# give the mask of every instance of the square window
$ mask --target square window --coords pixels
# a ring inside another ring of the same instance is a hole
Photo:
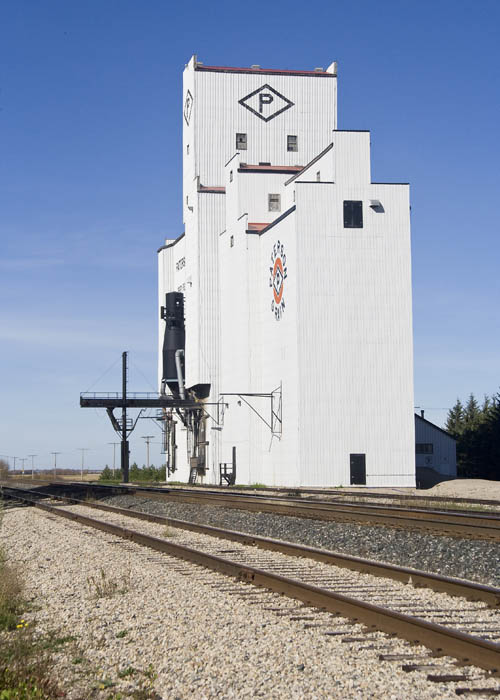
[[[344,212],[344,228],[363,228],[363,220],[362,201],[349,201],[345,200],[343,204]]]
[[[291,152],[290,151],[294,152],[298,151],[298,137],[295,135],[288,135],[287,138],[287,151]]]
[[[247,134],[245,133],[237,133],[236,136],[236,149],[239,150],[247,150]]]
[[[269,194],[268,197],[268,209],[271,213],[271,211],[277,212],[281,211],[281,209],[280,194]]]

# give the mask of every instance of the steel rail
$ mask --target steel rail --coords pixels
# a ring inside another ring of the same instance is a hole
[[[158,538],[33,500],[25,495],[18,495],[19,499],[47,512],[111,534],[212,570],[300,601],[307,605],[352,619],[368,627],[426,646],[438,654],[453,656],[463,663],[475,665],[498,675],[500,671],[500,645],[443,626],[401,613],[293,579]]]
[[[57,495],[57,499],[74,504],[168,526],[211,536],[293,556],[307,558],[324,563],[405,583],[411,582],[414,587],[422,587],[475,601],[485,602],[489,607],[496,608],[500,607],[500,589],[495,587],[400,566],[299,544],[215,527],[155,514],[93,502],[84,501],[71,497]],[[15,489],[8,487],[6,491],[11,491],[15,494],[21,492],[48,498],[54,498],[51,494],[23,489]]]
[[[368,492],[336,488],[278,487],[269,486],[261,490],[276,493],[280,499],[284,493],[287,497],[301,498],[303,493],[308,496],[320,496],[331,497],[336,500],[339,498],[352,497],[359,499],[410,501],[430,503],[447,503],[456,504],[456,510],[460,511],[460,504],[468,504],[500,507],[500,499],[494,499],[425,495],[425,490],[419,494],[379,493],[372,491]],[[193,492],[211,491],[215,493],[228,493],[246,495],[256,495],[251,487],[242,488],[233,486],[218,487],[210,484],[193,484],[188,489]],[[28,475],[23,480],[30,483],[45,483],[76,484],[92,486],[103,488],[128,487],[122,484],[111,485],[99,483],[97,480],[84,482],[64,481],[56,482],[52,479],[45,479],[37,477],[33,479]],[[129,488],[155,488],[152,482],[145,487],[139,482],[131,481]],[[178,489],[166,483],[164,488]],[[427,509],[424,506],[416,506],[415,507]],[[499,511],[489,511],[493,514]],[[16,477],[10,477],[13,481]]]
[[[212,505],[220,505],[227,508],[270,513],[321,520],[350,522],[354,521],[366,523],[407,528],[416,528],[448,535],[500,541],[500,513],[484,515],[424,509],[383,506],[372,504],[365,505],[346,503],[338,504],[319,500],[307,502],[279,497],[194,492],[188,489],[159,489],[135,487],[122,489],[127,493],[141,494],[153,499]]]
[[[306,501],[281,497],[211,492],[198,493],[190,489],[173,489],[144,487],[112,486],[96,484],[84,484],[80,482],[50,482],[50,486],[57,488],[95,490],[131,494],[141,494],[153,499],[222,506],[227,508],[270,513],[320,520],[349,522],[417,529],[451,536],[500,541],[500,513],[474,514],[461,512],[387,506],[372,504],[346,503],[334,503],[322,500]]]

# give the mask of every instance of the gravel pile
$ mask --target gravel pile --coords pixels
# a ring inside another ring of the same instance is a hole
[[[187,698],[247,698],[260,697],[277,699],[330,698],[427,698],[454,698],[456,684],[427,683],[426,673],[403,673],[401,663],[379,662],[378,657],[382,651],[413,653],[422,660],[425,650],[372,632],[367,641],[344,643],[340,637],[324,635],[325,626],[344,628],[348,634],[359,634],[361,627],[320,612],[314,619],[324,628],[304,624],[303,608],[297,603],[264,591],[248,596],[249,586],[106,534],[29,508],[13,508],[4,513],[0,541],[10,560],[22,567],[28,596],[33,603],[32,612],[23,615],[42,632],[51,629],[74,638],[57,656],[54,673],[64,684],[70,698],[110,698],[119,692],[129,698],[141,688],[147,692],[140,697],[180,700]],[[120,589],[108,596],[97,596],[95,579],[118,582]],[[481,673],[477,683],[491,685]]]
[[[461,578],[500,587],[500,544],[483,541],[433,535],[386,527],[329,522],[232,509],[215,506],[165,502],[124,495],[105,499],[104,502],[120,507],[131,507],[137,510],[219,527],[288,541],[410,567],[434,573]]]

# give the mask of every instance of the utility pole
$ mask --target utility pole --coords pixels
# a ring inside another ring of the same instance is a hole
[[[24,478],[24,464],[27,459],[28,458],[19,458],[22,463],[22,475]]]
[[[143,439],[145,439],[147,447],[147,463],[146,465],[149,470],[149,449],[150,441],[156,436],[142,436]]]
[[[115,460],[116,446],[119,445],[120,445],[120,443],[114,442],[110,442],[107,444],[113,445],[113,479],[115,476]]]
[[[28,456],[31,457],[32,462],[31,471],[31,477],[33,480],[34,476],[34,458],[38,455],[33,454]]]
[[[121,453],[121,465],[124,483],[129,483],[129,444],[127,438],[127,413],[126,404],[127,382],[127,353],[125,350],[122,354],[122,398],[123,402],[122,409],[122,430]]]
[[[54,478],[57,479],[57,455],[62,453],[60,452],[51,452],[52,455],[54,455]]]
[[[80,452],[81,450],[81,481],[83,481],[84,461],[84,455],[85,451],[87,451],[91,448],[77,448]]]

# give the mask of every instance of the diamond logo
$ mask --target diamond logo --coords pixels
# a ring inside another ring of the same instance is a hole
[[[283,283],[283,276],[279,267],[278,267],[275,274],[274,279],[274,284],[273,282],[275,298],[280,298],[281,291]]]
[[[267,84],[266,84],[239,100],[240,104],[265,122],[269,121],[288,109],[295,105],[294,103]]]
[[[186,123],[189,127],[193,103],[193,99],[192,95],[189,90],[188,90],[186,95],[183,112]]]

